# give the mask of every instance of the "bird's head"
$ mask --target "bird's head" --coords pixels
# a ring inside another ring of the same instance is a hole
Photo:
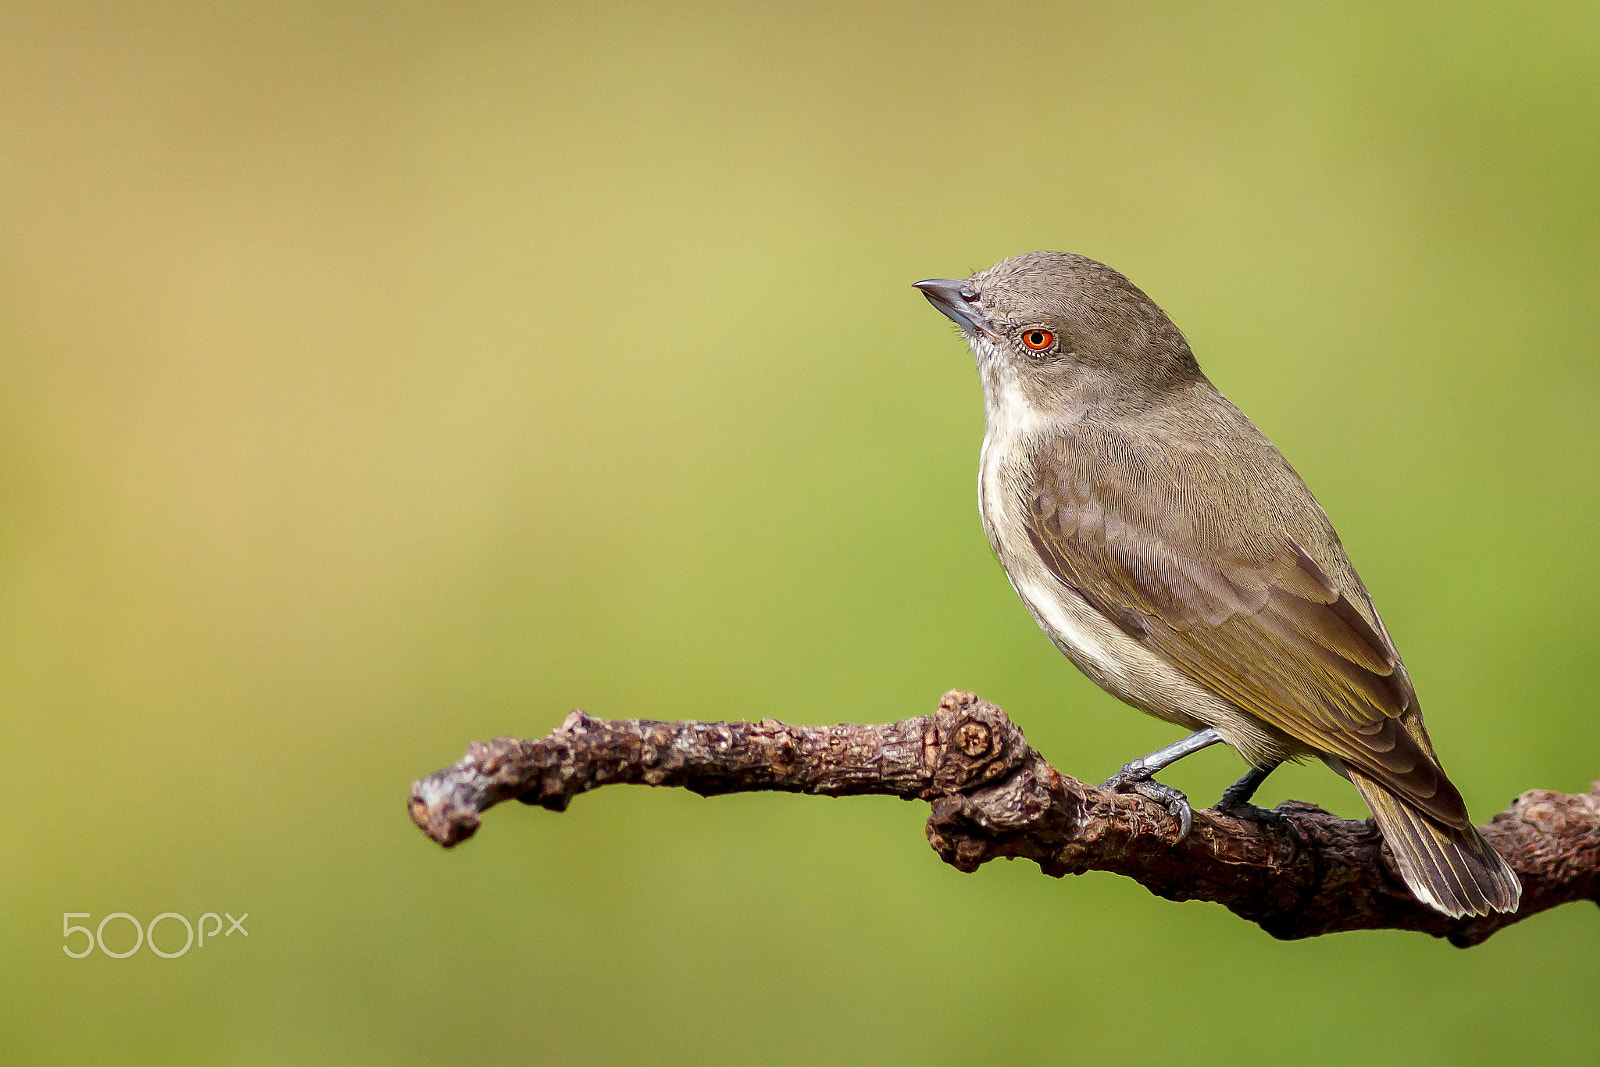
[[[1007,259],[964,280],[931,278],[914,284],[936,308],[960,326],[975,355],[990,406],[1023,404],[1043,414],[1082,404],[1131,400],[1197,379],[1201,375],[1186,341],[1164,312],[1118,271],[1081,255],[1041,250]]]

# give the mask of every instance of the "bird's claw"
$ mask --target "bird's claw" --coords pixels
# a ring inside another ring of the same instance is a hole
[[[1182,842],[1189,835],[1193,820],[1192,807],[1185,794],[1175,788],[1156,781],[1151,776],[1154,772],[1142,766],[1140,761],[1134,761],[1103,783],[1101,787],[1117,792],[1133,792],[1160,803],[1179,823],[1178,842]]]
[[[1241,800],[1231,797],[1225,792],[1212,809],[1230,816],[1249,819],[1259,823],[1282,826],[1289,823],[1289,818],[1277,810],[1264,808],[1246,800]]]

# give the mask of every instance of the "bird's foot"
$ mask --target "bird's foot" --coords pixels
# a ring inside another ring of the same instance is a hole
[[[1121,770],[1103,783],[1101,787],[1116,792],[1133,792],[1160,803],[1179,823],[1179,843],[1187,837],[1192,827],[1192,808],[1185,794],[1175,788],[1156,781],[1152,777],[1154,770],[1146,766],[1143,760],[1135,760],[1123,766]]]
[[[1212,809],[1217,812],[1238,818],[1242,818],[1262,824],[1284,827],[1290,823],[1289,817],[1276,810],[1264,808],[1248,801],[1231,801],[1225,794]]]

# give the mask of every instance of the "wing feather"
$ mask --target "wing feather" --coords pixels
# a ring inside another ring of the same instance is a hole
[[[1051,572],[1134,639],[1155,651],[1184,674],[1249,714],[1383,782],[1448,826],[1469,826],[1463,801],[1440,770],[1420,721],[1416,698],[1402,663],[1320,507],[1275,450],[1256,434],[1265,451],[1253,460],[1281,465],[1277,479],[1223,481],[1238,467],[1192,451],[1138,449],[1123,438],[1085,442],[1068,436],[1030,466],[1037,473],[1022,502],[1030,539]],[[1279,500],[1286,484],[1304,500]]]

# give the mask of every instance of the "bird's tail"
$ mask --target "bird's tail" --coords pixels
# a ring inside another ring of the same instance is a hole
[[[1346,765],[1345,772],[1364,798],[1393,853],[1403,880],[1421,902],[1451,917],[1516,911],[1522,888],[1513,870],[1478,831],[1469,825],[1463,829],[1442,826],[1416,810],[1377,781]]]

